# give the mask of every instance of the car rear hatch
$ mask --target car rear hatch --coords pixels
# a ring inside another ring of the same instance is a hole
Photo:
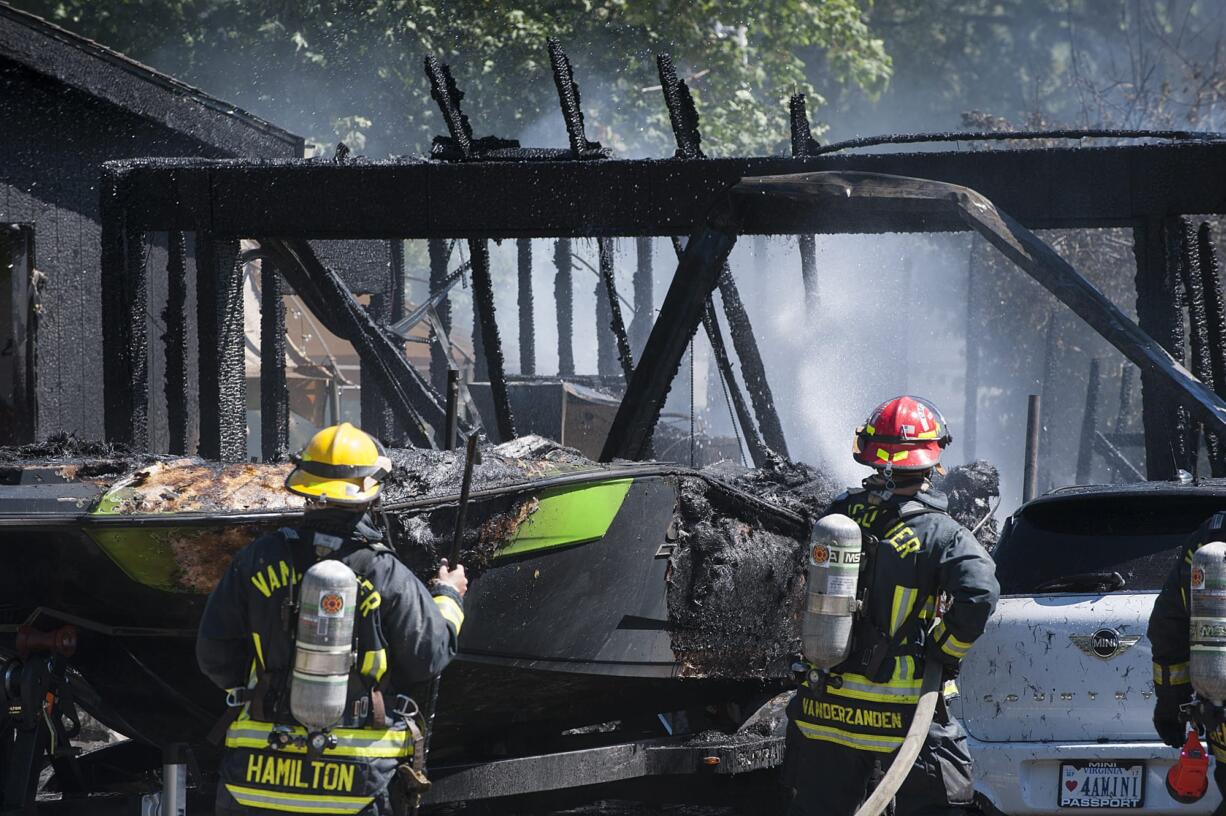
[[[994,555],[1003,596],[985,631],[966,658],[959,681],[961,717],[969,733],[984,742],[1104,742],[1157,740],[1152,726],[1153,690],[1150,647],[1145,632],[1153,602],[1189,534],[1215,510],[1226,508],[1226,494],[1172,495],[1171,490],[1149,492],[1121,489],[1109,492],[1050,496],[1027,505],[1014,516]]]

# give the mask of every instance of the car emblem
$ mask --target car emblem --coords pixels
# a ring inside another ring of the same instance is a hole
[[[1140,639],[1139,635],[1124,636],[1114,629],[1108,628],[1101,628],[1089,636],[1079,635],[1070,635],[1071,641],[1085,653],[1105,660],[1115,657],[1135,645]]]

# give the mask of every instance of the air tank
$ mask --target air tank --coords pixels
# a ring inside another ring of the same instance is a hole
[[[336,726],[345,714],[349,677],[353,662],[353,635],[358,584],[355,574],[346,564],[329,558],[314,564],[302,577],[294,659],[290,687],[290,709],[295,719],[313,732]]]
[[[817,520],[810,540],[807,593],[802,623],[802,646],[805,658],[816,668],[827,671],[844,661],[850,651],[862,548],[862,533],[858,524],[845,515],[831,514]]]
[[[1226,543],[1215,541],[1203,545],[1195,553],[1192,560],[1190,590],[1190,676],[1193,687],[1201,698],[1221,706],[1226,699]]]

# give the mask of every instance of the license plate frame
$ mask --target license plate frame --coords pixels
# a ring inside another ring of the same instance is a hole
[[[1059,770],[1057,803],[1059,807],[1072,809],[1091,808],[1122,810],[1140,809],[1144,806],[1145,788],[1145,761],[1139,760],[1065,760],[1060,762]],[[1068,782],[1076,782],[1076,787],[1069,789]]]

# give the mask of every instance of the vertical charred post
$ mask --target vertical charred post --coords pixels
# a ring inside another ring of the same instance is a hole
[[[1091,475],[1092,463],[1092,455],[1095,448],[1095,433],[1098,427],[1100,366],[1098,358],[1091,359],[1087,385],[1086,400],[1076,471],[1076,484],[1088,484]]]
[[[1119,399],[1119,408],[1115,423],[1114,431],[1117,437],[1126,431],[1129,417],[1131,413],[1133,386],[1136,368],[1132,363],[1126,362],[1122,365]]]
[[[168,282],[167,303],[163,313],[163,321],[166,328],[163,338],[166,359],[164,391],[166,399],[169,443],[168,452],[174,454],[188,454],[188,378],[187,365],[188,347],[186,306],[187,300],[186,238],[184,232],[171,232],[168,236],[167,270]]]
[[[790,97],[789,104],[789,114],[792,156],[801,157],[813,155],[815,151],[820,145],[812,136],[811,126],[807,114],[807,105],[805,93],[798,93]]]
[[[199,335],[200,455],[204,458],[236,463],[246,459],[246,417],[242,269],[238,261],[238,240],[218,238],[200,232],[197,237],[197,322]]]
[[[269,259],[261,260],[260,317],[260,358],[261,456],[265,462],[281,462],[287,459],[289,452],[289,398],[286,375],[286,319],[280,276],[275,265]]]
[[[573,345],[573,280],[572,276],[573,262],[570,238],[559,238],[555,244],[554,260],[556,269],[555,284],[555,300],[557,320],[558,346],[558,376],[573,376],[575,372]]]
[[[103,181],[101,204],[102,228],[101,279],[103,312],[104,396],[104,426],[108,440],[146,449],[148,443],[147,283],[147,255],[144,232],[128,227],[125,211],[129,194],[126,178],[116,173],[106,172]]]
[[[965,461],[974,461],[976,457],[979,392],[980,381],[979,328],[977,321],[975,250],[976,239],[972,236],[967,269],[965,339],[966,337],[964,397],[965,401],[963,426],[964,454]]]
[[[444,65],[433,54],[425,57],[424,65],[432,97],[438,105],[451,138],[444,142],[443,137],[435,137],[433,151],[437,154],[447,149],[457,151],[464,159],[473,155],[473,132],[467,116],[463,114],[460,105],[464,95],[458,88],[448,66]]]
[[[533,305],[532,259],[531,239],[522,238],[517,240],[518,280],[518,303],[520,370],[523,375],[535,375],[535,343]]]
[[[1054,308],[1049,315],[1045,336],[1041,397],[1050,413],[1058,387],[1058,373],[1057,368],[1060,346],[1060,311]],[[1051,450],[1051,437],[1049,422],[1041,422],[1039,448],[1041,460],[1050,464],[1050,457],[1044,452]],[[1050,465],[1041,468],[1042,477],[1040,489],[1044,491],[1051,489],[1053,482]]]
[[[801,264],[801,274],[807,314],[811,321],[815,319],[818,313],[820,303],[816,262],[816,243],[815,236],[811,234],[802,234],[797,237]]]
[[[1214,390],[1220,396],[1226,395],[1226,304],[1223,297],[1218,261],[1209,222],[1200,224],[1198,232],[1198,250],[1208,333],[1208,343],[1212,369]],[[1212,476],[1226,475],[1226,449],[1220,449],[1221,461],[1211,460]]]
[[[448,273],[449,252],[447,242],[441,239],[429,239],[428,244],[429,266],[429,290],[431,294],[440,290],[445,284]],[[430,382],[436,391],[444,393],[447,386],[447,372],[451,365],[438,342],[431,344],[430,373]],[[444,298],[435,308],[443,326],[449,334],[451,330],[451,307],[449,298]]]
[[[616,286],[613,241],[609,238],[598,238],[599,267],[600,275],[604,290],[604,302],[608,311],[607,320],[602,319],[598,321],[598,332],[605,337],[600,327],[609,326],[611,335],[616,344],[616,361],[610,366],[611,370],[606,375],[604,353],[600,358],[602,376],[616,376],[616,363],[619,363],[626,382],[630,381],[633,371],[633,358],[622,314]],[[600,348],[605,349],[607,342]],[[598,310],[600,301],[598,292]]]
[[[1182,300],[1177,265],[1169,261],[1168,235],[1171,231],[1164,219],[1151,218],[1134,227],[1134,250],[1137,264],[1136,281],[1138,322],[1141,329],[1154,338],[1181,364],[1184,360],[1184,329],[1180,305]],[[1144,423],[1146,474],[1150,480],[1168,480],[1174,477],[1176,469],[1186,466],[1186,413],[1159,375],[1142,371],[1142,415]]]
[[[629,326],[629,335],[632,354],[637,357],[641,352],[646,343],[651,330],[654,302],[653,247],[652,238],[639,236],[636,240],[636,267],[633,279],[634,313]]]
[[[784,435],[749,317],[741,299],[729,266],[725,261],[719,276],[718,284],[734,347],[741,364],[742,372],[765,444],[774,451],[785,457],[789,456]]]
[[[755,467],[761,467],[766,463],[768,452],[759,435],[732,368],[712,300],[709,296],[702,317],[702,321],[718,367],[734,411],[736,420],[743,432]]]
[[[686,83],[678,78],[670,54],[657,55],[657,66],[663,94],[677,145],[676,157],[684,159],[699,159],[705,157],[701,147],[701,136],[699,128],[699,117],[691,94]]]
[[[471,239],[469,243],[472,261],[474,313],[474,326],[480,328],[480,340],[486,362],[500,441],[508,441],[516,437],[514,421],[507,388],[502,350],[496,318],[488,245],[484,239]]]
[[[1210,389],[1216,390],[1210,348],[1210,335],[1200,262],[1197,231],[1190,219],[1180,218],[1179,222],[1180,244],[1180,267],[1188,312],[1189,341],[1193,374]],[[1202,433],[1209,459],[1216,469],[1220,466],[1221,453],[1218,435],[1202,427]],[[1199,450],[1193,449],[1188,453],[1193,461],[1199,454]]]
[[[819,307],[819,295],[816,262],[816,247],[815,236],[811,234],[803,234],[798,236],[802,281],[805,296],[806,310],[811,321],[815,321]],[[795,94],[790,99],[789,105],[792,154],[796,157],[804,157],[810,155],[812,150],[820,145],[812,138],[810,125],[807,114],[806,99],[804,94]]]
[[[595,285],[594,293],[595,301],[595,330],[597,345],[597,373],[602,378],[614,378],[617,374],[617,363],[615,346],[611,330],[605,330],[612,324],[612,314],[607,287],[605,286],[602,275]]]
[[[579,87],[575,81],[572,66],[559,41],[550,37],[547,42],[552,72],[557,90],[564,123],[572,156],[577,159],[606,157],[607,153],[599,143],[589,141],[586,137]]]

